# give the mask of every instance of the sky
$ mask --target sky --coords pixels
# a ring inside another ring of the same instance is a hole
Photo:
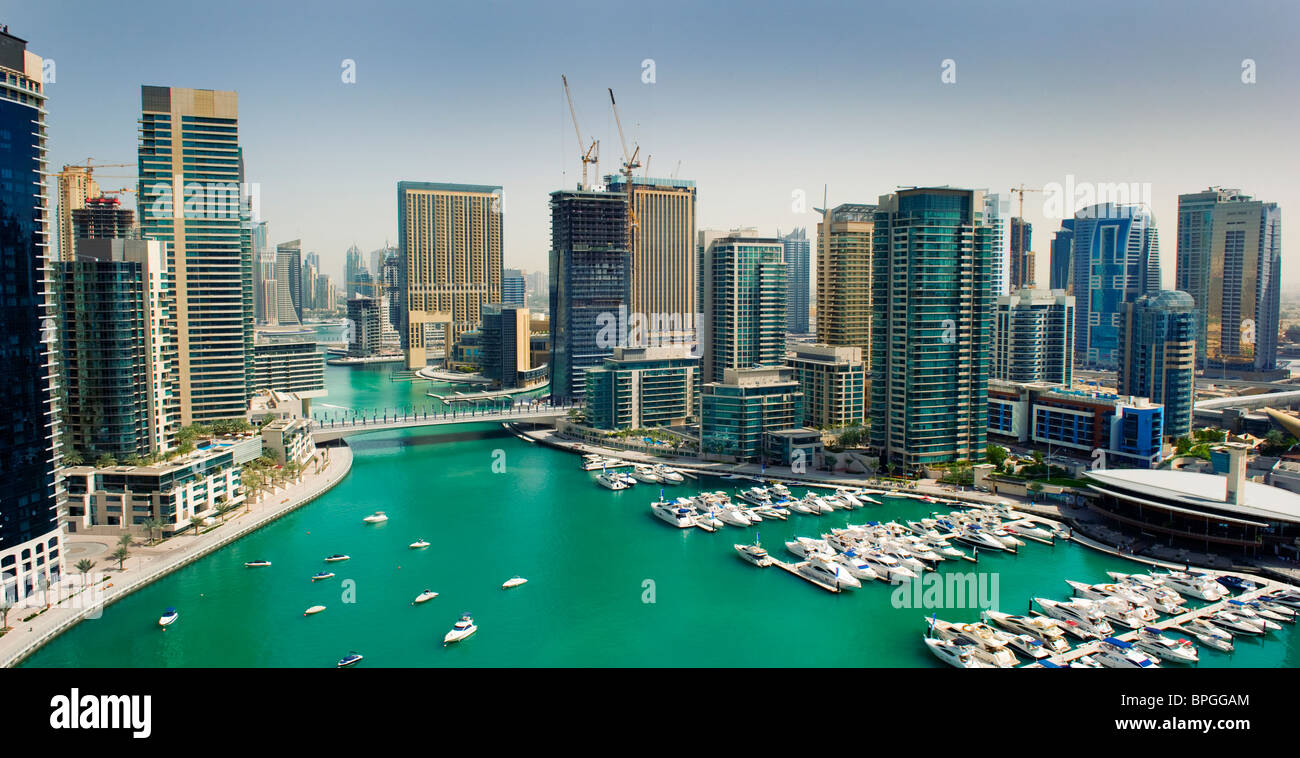
[[[638,146],[651,174],[697,182],[699,228],[756,227],[765,234],[805,226],[813,238],[821,203],[870,202],[900,186],[946,185],[988,189],[1009,198],[1012,186],[1042,188],[1136,182],[1149,199],[1160,232],[1164,283],[1173,286],[1177,195],[1214,185],[1235,188],[1283,207],[1283,290],[1300,289],[1299,240],[1289,214],[1300,207],[1296,126],[1300,121],[1300,4],[1289,0],[1233,2],[950,2],[637,2],[553,0],[545,3],[231,0],[197,4],[135,0],[129,3],[3,0],[0,20],[34,52],[54,62],[47,90],[51,172],[68,163],[135,163],[141,84],[237,90],[248,181],[257,183],[272,244],[297,239],[322,257],[324,271],[341,281],[345,250],[355,242],[366,253],[396,239],[396,183],[403,180],[503,185],[505,266],[545,270],[549,247],[548,194],[579,181],[580,151],[559,77],[567,74],[585,140],[600,139],[602,174],[615,171],[622,152],[606,89],[613,87],[628,141]],[[1046,216],[1045,193],[1027,193],[1023,213],[1032,224],[1038,280],[1046,285],[1049,242],[1060,221]],[[133,167],[96,171],[104,188],[135,187]],[[355,81],[344,82],[345,60],[354,62]]]

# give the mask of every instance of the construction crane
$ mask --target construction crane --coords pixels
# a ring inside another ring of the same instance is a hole
[[[649,174],[649,168],[652,155],[648,153],[643,173],[643,177],[648,178]]]
[[[1028,192],[1043,192],[1043,189],[1033,188],[1026,188],[1024,184],[1023,184],[1018,187],[1013,187],[1010,191],[1019,195],[1019,208],[1017,216],[1019,218],[1023,221],[1023,208],[1024,194]]]
[[[627,145],[612,88],[609,88],[611,103],[617,126],[623,151],[624,160],[620,172],[625,176],[630,186],[633,170],[641,165],[638,159],[639,153],[639,146],[635,146],[634,151],[629,155]]]
[[[681,164],[681,161],[679,160],[676,165],[671,175],[671,179],[676,180],[678,176]]]
[[[579,189],[587,189],[587,164],[598,164],[598,141],[593,140],[589,148],[581,155],[582,167],[582,183]],[[582,137],[566,76],[562,74],[562,80],[576,133],[580,151],[585,143]],[[597,179],[599,173],[597,168]]]

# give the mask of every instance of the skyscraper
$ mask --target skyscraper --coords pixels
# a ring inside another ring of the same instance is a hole
[[[1201,315],[1197,344],[1198,362],[1207,368],[1251,372],[1268,372],[1275,369],[1280,301],[1280,210],[1276,203],[1259,202],[1235,189],[1210,188],[1203,192],[1179,195],[1176,288],[1191,295]]]
[[[810,292],[810,261],[811,255],[810,244],[804,228],[797,228],[787,235],[780,237],[783,247],[787,270],[787,304],[786,331],[797,334],[809,334]]]
[[[988,404],[987,396],[996,251],[1001,237],[984,192],[943,187],[910,189],[881,197],[875,216],[873,247],[873,297],[871,437],[883,464],[914,470],[922,465],[977,458],[984,452]]]
[[[722,382],[726,369],[784,366],[787,280],[783,245],[780,239],[737,233],[713,240],[705,252],[703,261],[704,321],[700,342],[703,382]]]
[[[461,333],[479,328],[482,305],[501,301],[502,229],[501,186],[402,181],[398,185],[398,223],[404,297],[401,342],[410,369],[420,369],[428,363],[427,347],[434,329],[441,325],[447,355]]]
[[[74,242],[76,235],[73,228],[72,217],[73,211],[84,208],[87,199],[101,196],[100,187],[94,179],[91,167],[65,165],[57,177],[58,205],[57,209],[59,250],[59,259],[66,260],[71,258],[74,253]]]
[[[626,331],[630,298],[631,258],[627,240],[627,210],[625,194],[615,192],[557,191],[550,194],[552,248],[550,255],[551,396],[554,402],[574,402],[585,397],[585,370],[600,366],[613,352],[614,347],[626,344]]]
[[[875,205],[857,204],[842,204],[832,209],[822,209],[823,220],[818,226],[818,247],[816,293],[816,335],[819,343],[836,346],[860,347],[869,375],[872,365],[871,342],[873,313],[872,258]]]
[[[503,303],[516,305],[520,307],[524,307],[526,290],[524,274],[518,269],[505,269],[502,278],[502,293]]]
[[[1035,255],[1032,249],[1032,224],[1014,216],[1010,219],[1009,236],[1009,289],[1013,291],[1031,286],[1035,279]]]
[[[275,292],[275,262],[274,249],[270,247],[268,236],[269,232],[267,222],[262,221],[253,225],[252,232],[253,274],[255,322],[260,324],[271,323],[274,319],[276,314],[274,309],[270,307],[268,292]]]
[[[1142,206],[1104,203],[1082,208],[1074,214],[1072,244],[1074,295],[1076,299],[1075,342],[1076,362],[1092,367],[1112,370],[1117,366],[1120,351],[1119,334],[1122,305],[1146,293],[1160,289],[1160,266],[1158,238],[1153,218]]]
[[[276,250],[276,277],[279,282],[279,290],[283,296],[286,292],[290,302],[280,304],[282,314],[285,307],[290,306],[293,311],[293,317],[298,323],[302,323],[303,313],[302,265],[301,256],[301,239],[278,244]],[[280,320],[282,324],[287,322],[283,315]]]
[[[1074,219],[1062,219],[1062,226],[1055,234],[1050,246],[1049,277],[1049,288],[1055,290],[1064,290],[1069,294],[1073,294],[1073,255]]]
[[[87,199],[81,208],[72,211],[72,221],[74,237],[72,252],[76,253],[76,239],[129,239],[135,236],[133,211],[121,208],[121,203],[117,198],[102,196]],[[71,257],[65,255],[62,259],[66,260]]]
[[[361,271],[365,270],[360,249],[354,244],[346,250],[343,288],[344,296],[347,300],[359,295],[370,296],[370,293],[362,293],[359,275]]]
[[[143,236],[166,243],[168,270],[175,289],[177,349],[181,425],[243,416],[251,392],[253,337],[252,227],[242,195],[243,171],[236,92],[152,86],[142,86],[142,108],[138,154],[140,223]]]
[[[628,197],[629,233],[632,265],[629,312],[641,314],[650,323],[650,314],[675,314],[677,319],[659,320],[661,326],[648,328],[646,338],[652,342],[685,342],[692,333],[696,284],[696,189],[693,181],[656,178],[632,177],[630,187],[625,176],[606,176],[609,192],[623,193]]]
[[[1121,394],[1145,397],[1164,405],[1164,436],[1181,437],[1190,434],[1194,398],[1196,338],[1199,320],[1194,299],[1183,291],[1163,290],[1142,295],[1132,302],[1124,303],[1121,325],[1121,350],[1117,378],[1118,390]]]
[[[1043,382],[1070,386],[1073,381],[1073,334],[1075,299],[1059,290],[1022,289],[997,298],[990,379],[1020,382]]]
[[[0,488],[0,601],[17,601],[59,580],[64,563],[57,509],[61,495],[56,473],[61,463],[59,399],[55,349],[56,311],[49,286],[51,266],[48,207],[44,191],[46,163],[45,92],[42,77],[42,58],[26,50],[26,42],[0,27],[0,177],[0,268],[4,273],[4,295],[0,302],[0,333],[4,338],[0,374],[0,465],[4,486]]]

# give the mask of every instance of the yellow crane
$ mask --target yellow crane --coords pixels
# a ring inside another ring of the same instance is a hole
[[[1019,208],[1017,216],[1019,218],[1023,221],[1023,208],[1024,194],[1028,192],[1042,192],[1045,190],[1038,188],[1027,188],[1023,183],[1018,187],[1013,187],[1010,191],[1019,195]]]
[[[620,172],[624,176],[628,201],[629,215],[629,241],[632,236],[634,227],[638,225],[633,197],[633,170],[641,165],[638,159],[639,153],[639,146],[635,146],[633,152],[629,155],[625,138],[612,88],[608,88],[612,107],[623,151],[624,160],[621,167]]]
[[[598,148],[599,144],[598,140],[594,140],[581,156],[582,166],[582,183],[579,189],[587,189],[587,164],[598,164]],[[562,74],[562,81],[574,125],[580,151],[585,143],[581,133],[566,76]]]

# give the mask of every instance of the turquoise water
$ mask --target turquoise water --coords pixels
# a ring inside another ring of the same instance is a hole
[[[836,596],[775,568],[760,569],[740,560],[731,545],[753,539],[755,530],[727,527],[714,534],[671,528],[648,512],[659,488],[645,483],[618,493],[599,488],[571,455],[519,441],[491,424],[382,433],[351,438],[356,459],[352,473],[329,494],[255,533],[106,608],[102,618],[81,623],[26,660],[25,666],[327,666],[354,650],[366,655],[363,666],[937,666],[920,641],[929,610],[892,605],[893,588],[878,582]],[[1107,570],[1134,570],[1134,563],[1074,546],[1029,544],[1016,555],[983,553],[978,564],[946,562],[940,573],[973,571],[997,577],[998,609],[1023,614],[1034,595],[1064,599],[1070,591],[1063,579],[1104,582]],[[761,524],[762,543],[786,560],[781,543],[795,535],[814,536],[850,521],[921,518],[936,506],[893,498],[883,506]],[[331,404],[392,404],[423,395],[430,384],[389,381],[394,367],[328,368]],[[1202,647],[1202,666],[1300,666],[1300,635],[1287,625],[1263,640],[1240,638],[1231,657]],[[472,612],[480,632],[464,643],[443,648],[442,636],[465,611]],[[664,489],[671,495],[734,487],[738,483],[716,479]],[[978,608],[937,610],[939,619],[976,620]],[[163,633],[156,620],[168,605],[178,608],[181,618]],[[387,511],[389,522],[369,527],[360,520],[377,509]],[[328,565],[338,577],[314,584],[309,577]],[[412,599],[427,587],[441,595],[416,607]],[[530,582],[505,592],[499,585],[516,574]],[[271,559],[271,568],[245,569],[245,560]],[[348,563],[324,564],[324,556],[349,553]],[[426,551],[406,547],[420,537],[433,543]],[[304,618],[305,608],[325,604],[325,612]]]

